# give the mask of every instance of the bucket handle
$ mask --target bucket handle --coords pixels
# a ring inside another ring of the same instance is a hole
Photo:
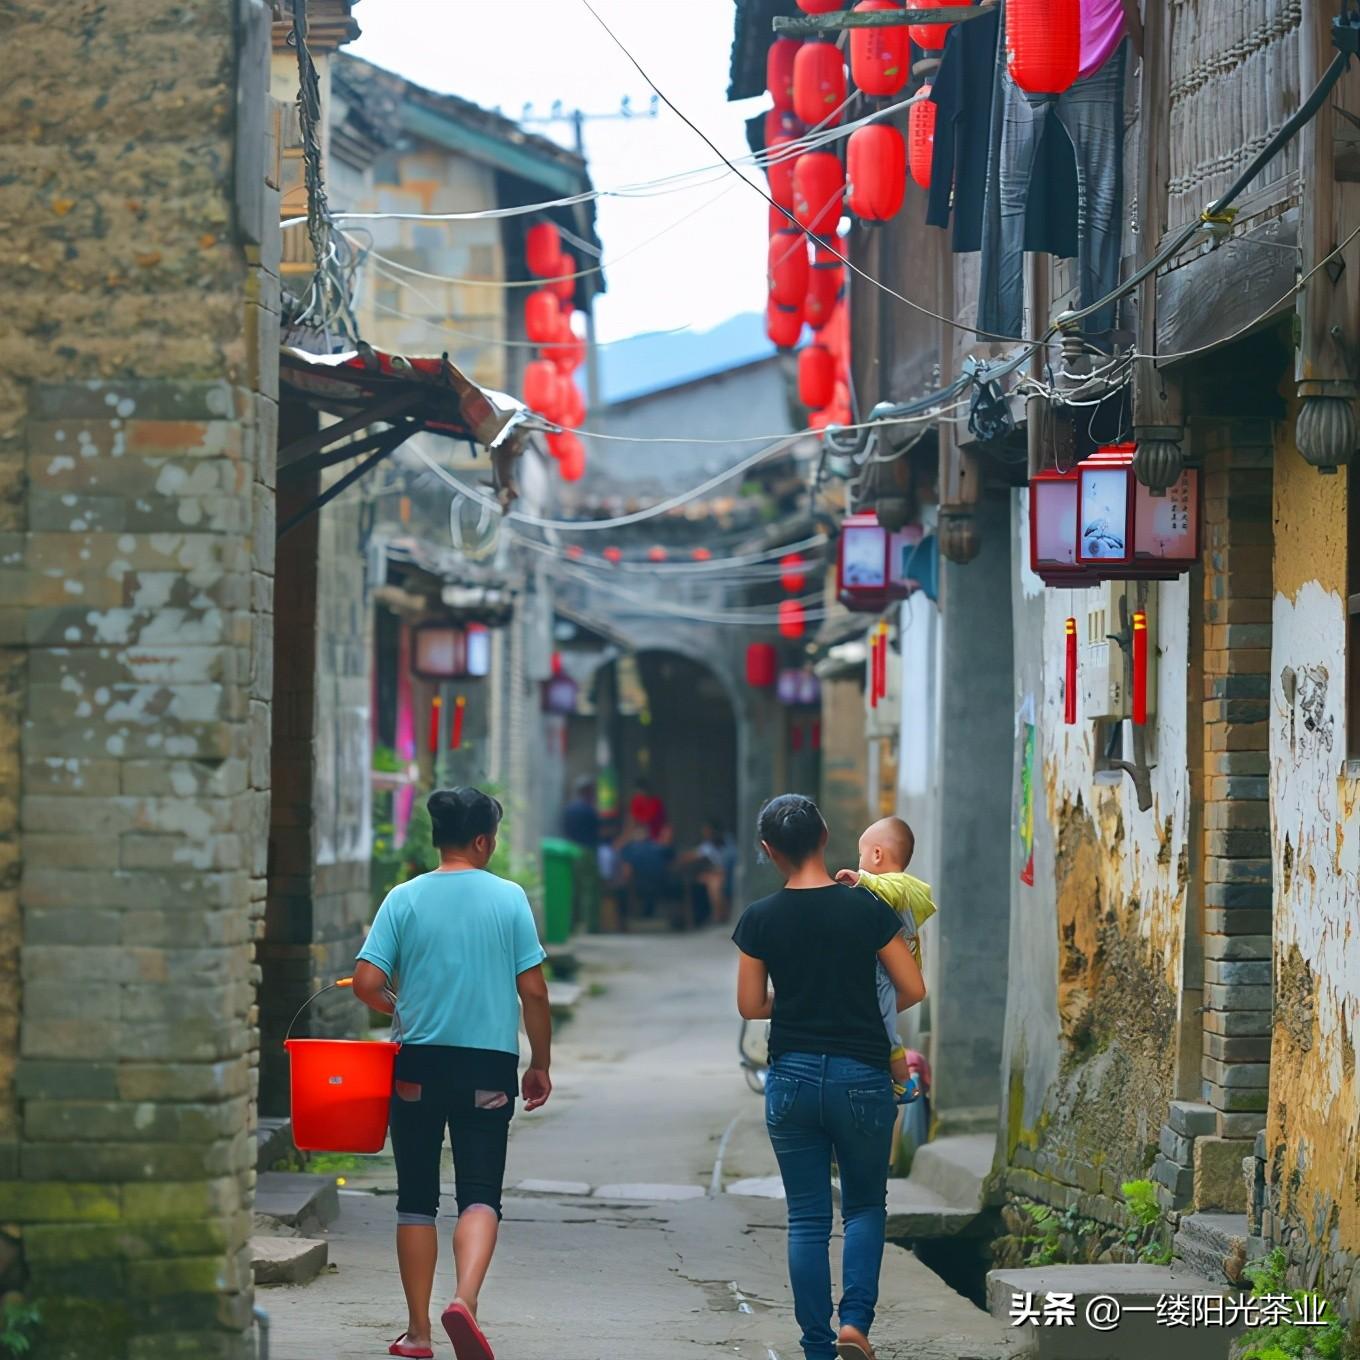
[[[286,1044],[291,1037],[292,1030],[298,1019],[309,1005],[330,990],[335,989],[348,989],[353,987],[353,976],[338,979],[324,986],[309,997],[298,1009],[287,1028],[284,1043]]]

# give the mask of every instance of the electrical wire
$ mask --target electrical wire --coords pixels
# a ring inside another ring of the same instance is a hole
[[[824,535],[814,535],[797,542],[753,553],[689,562],[669,561],[657,563],[653,562],[623,561],[615,563],[593,558],[567,558],[573,565],[613,573],[645,573],[649,575],[699,575],[758,567],[773,567],[779,575],[784,570],[779,559],[792,554],[800,555],[826,546],[830,540]],[[556,545],[530,538],[513,529],[514,538],[528,548],[558,557],[566,554]],[[818,564],[816,559],[810,557],[804,561],[808,571],[814,570]]]

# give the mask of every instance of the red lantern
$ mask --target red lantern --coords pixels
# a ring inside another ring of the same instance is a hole
[[[843,6],[844,0],[797,0],[798,7],[805,13],[817,15],[839,11]]]
[[[563,436],[564,446],[559,462],[559,471],[564,481],[576,482],[583,476],[586,464],[585,448],[581,440],[574,434],[568,433]]]
[[[841,122],[841,111],[847,96],[846,72],[840,50],[832,43],[811,42],[803,45],[796,56],[794,70],[794,111],[801,121],[810,126],[835,126]]]
[[[811,344],[799,352],[798,382],[800,402],[810,410],[819,410],[828,407],[835,399],[836,375],[836,360],[828,348],[820,344]]]
[[[524,403],[531,409],[555,423],[560,415],[562,402],[561,381],[557,368],[548,360],[533,360],[525,366],[523,386]]]
[[[554,432],[547,435],[546,442],[550,455],[559,462],[567,446],[566,442],[569,432]]]
[[[777,679],[777,652],[773,643],[750,643],[746,651],[746,679],[749,687],[762,689],[774,687]]]
[[[577,429],[584,423],[586,416],[585,398],[577,384],[569,377],[559,371],[560,411],[560,422],[569,428]]]
[[[658,545],[649,549],[647,553],[648,560],[655,563],[661,563],[666,561],[668,556],[666,549]]]
[[[691,553],[691,557],[694,561],[701,562],[711,561],[712,557],[712,553],[709,549],[702,547],[694,549]]]
[[[622,559],[622,551],[617,547],[611,546],[604,549],[602,556],[606,560],[612,564],[618,564]]]
[[[573,254],[564,250],[560,254],[556,276],[549,280],[548,286],[563,305],[564,310],[569,310],[574,300],[577,280],[573,276],[577,271],[577,262]]]
[[[557,341],[545,350],[545,357],[549,357],[564,376],[574,373],[586,360],[586,341],[573,330],[568,320],[564,317],[564,327],[560,329]]]
[[[864,221],[887,221],[898,213],[903,203],[907,163],[906,145],[901,133],[894,127],[881,123],[873,123],[857,129],[848,139],[847,162],[849,188],[847,201],[850,213]]]
[[[763,144],[768,150],[777,137],[799,137],[804,130],[803,126],[787,105],[783,107],[775,107],[765,114]],[[790,82],[792,68],[790,62]],[[791,103],[791,84],[789,98]]]
[[[798,600],[784,600],[778,606],[778,624],[780,635],[786,639],[795,640],[802,638],[806,630],[806,617],[803,605]]]
[[[530,227],[525,234],[525,255],[527,267],[532,275],[539,278],[548,278],[560,272],[559,263],[561,252],[560,232],[552,222],[540,222]]]
[[[806,583],[805,561],[796,553],[790,553],[781,558],[779,563],[781,571],[781,584],[786,593],[793,595],[799,594],[804,590]]]
[[[841,212],[841,201],[844,196],[845,176],[839,158],[832,152],[816,151],[802,154],[794,165],[794,212],[800,223],[811,232],[828,238],[835,235]]]
[[[766,335],[779,349],[793,349],[797,344],[803,327],[803,315],[801,307],[789,307],[779,304],[772,299],[767,303],[766,318]]]
[[[770,238],[768,276],[770,297],[778,304],[795,307],[802,303],[808,291],[808,254],[805,234],[800,230],[790,227],[777,233]]]
[[[767,57],[767,88],[777,110],[792,111],[794,106],[794,68],[797,55],[803,45],[801,41],[788,37],[776,39],[770,46]]]
[[[826,327],[834,314],[844,281],[844,267],[837,254],[832,253],[832,247],[841,254],[845,253],[843,244],[838,238],[828,245],[818,241],[814,248],[804,306],[804,318],[813,331],[820,331]]]
[[[913,24],[910,29],[910,37],[924,52],[938,52],[944,50],[949,24]],[[949,5],[953,0],[912,0],[913,7],[922,9],[939,8]]]
[[[1005,46],[1009,72],[1018,87],[1028,93],[1057,95],[1068,89],[1079,76],[1081,56],[1081,0],[1007,0]]]
[[[864,94],[876,97],[889,97],[901,91],[910,73],[910,34],[906,25],[875,28],[857,28],[850,31],[850,66],[855,83]],[[856,13],[898,11],[903,7],[894,0],[862,0],[853,8]]]
[[[789,211],[793,211],[795,205],[794,190],[794,168],[798,158],[785,151],[795,140],[792,136],[779,136],[769,144],[769,150],[780,158],[767,162],[766,170],[770,194],[776,204]],[[788,225],[786,218],[779,214],[781,225]]]
[[[584,554],[584,550],[579,544],[571,544],[565,549],[565,553],[568,558],[574,561],[583,558]]]
[[[525,332],[529,340],[540,345],[548,344],[559,337],[562,318],[560,303],[555,293],[547,288],[540,288],[529,294],[525,302]]]
[[[930,85],[923,85],[922,97],[912,104],[909,113],[908,127],[910,172],[913,180],[921,189],[930,189],[932,164],[938,108],[929,98]]]

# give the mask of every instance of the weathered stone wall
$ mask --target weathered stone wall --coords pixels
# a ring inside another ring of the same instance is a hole
[[[277,256],[263,178],[267,15],[261,6],[224,0],[142,0],[140,4],[9,6],[2,25],[11,78],[0,91],[0,218],[6,225],[0,379],[0,972],[6,983],[0,1021],[0,1219],[16,1228],[28,1290],[43,1308],[40,1357],[246,1357],[252,1295],[248,1246],[254,1153],[249,1110],[254,1077],[252,933],[263,906],[273,515],[277,282],[260,264]],[[244,105],[262,113],[237,148],[238,61]]]
[[[1024,855],[1017,841],[1012,848],[1009,963],[1001,1125],[1009,1189],[1118,1223],[1114,1199],[1122,1180],[1148,1174],[1175,1082],[1188,845],[1187,668],[1189,586],[1186,578],[1157,586],[1157,711],[1147,730],[1153,802],[1141,812],[1129,777],[1096,776],[1096,728],[1083,713],[1071,728],[1063,723],[1064,620],[1073,615],[1084,623],[1088,592],[1047,589],[1028,570],[1027,498],[1019,492],[1015,503],[1014,646],[1017,708],[1032,702],[1036,729],[1033,886],[1020,881]]]
[[[1269,1113],[1263,1141],[1266,1237],[1287,1249],[1301,1284],[1319,1287],[1360,1317],[1360,1185],[1355,1150],[1360,1137],[1360,1094],[1356,1077],[1355,1046],[1360,1017],[1360,959],[1354,937],[1356,905],[1360,898],[1360,828],[1356,816],[1360,782],[1346,765],[1345,668],[1358,660],[1346,656],[1347,506],[1356,469],[1323,477],[1303,461],[1290,441],[1292,418],[1281,431],[1275,462],[1274,646],[1269,677],[1271,844],[1275,880],[1273,1045]]]

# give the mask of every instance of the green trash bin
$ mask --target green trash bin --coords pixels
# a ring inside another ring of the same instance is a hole
[[[543,859],[545,912],[544,932],[546,944],[563,944],[569,940],[573,928],[577,863],[585,852],[581,847],[570,841],[559,839],[545,839],[541,845]]]

